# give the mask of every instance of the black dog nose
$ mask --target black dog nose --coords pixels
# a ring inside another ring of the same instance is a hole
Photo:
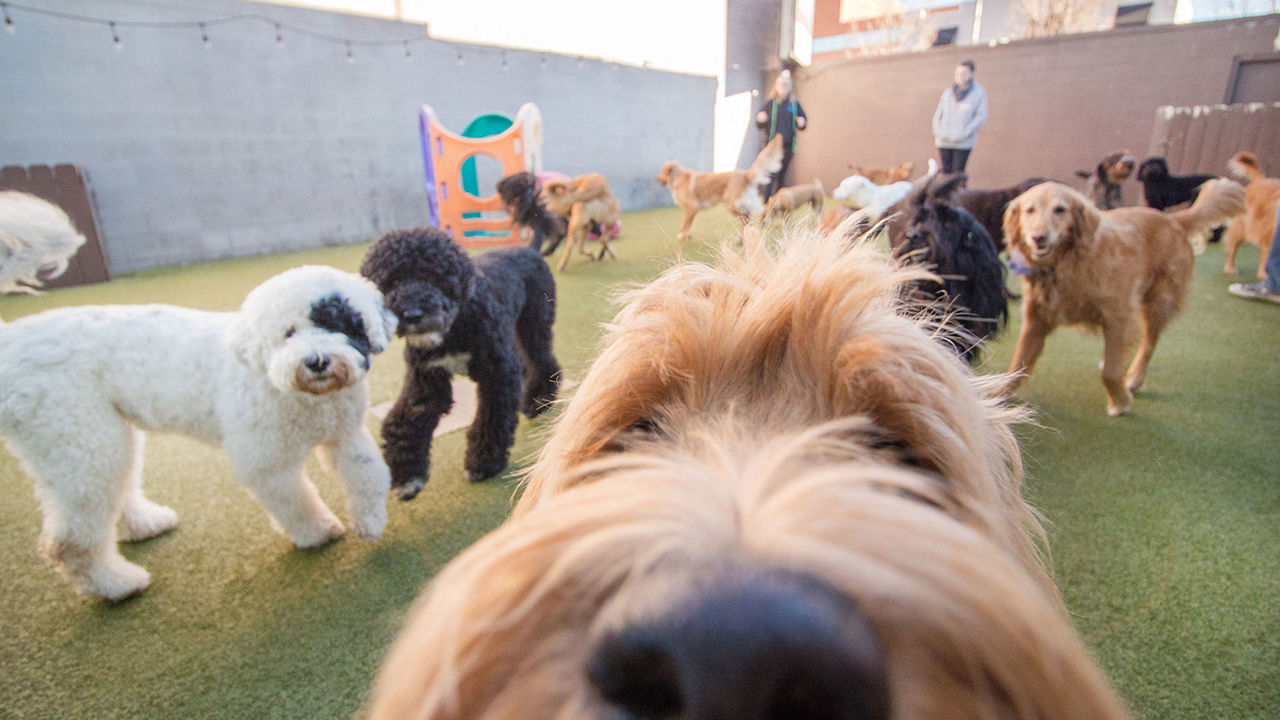
[[[679,718],[687,720],[872,720],[889,717],[888,684],[882,653],[869,624],[852,603],[823,583],[805,575],[777,572],[699,590],[691,602],[657,619],[606,634],[598,644],[588,668],[589,679],[607,702],[636,719]]]
[[[327,356],[319,354],[313,353],[306,358],[304,362],[306,368],[315,373],[322,372],[329,367],[330,362]]]
[[[410,309],[402,312],[402,320],[412,323],[422,319],[425,313],[420,309]]]

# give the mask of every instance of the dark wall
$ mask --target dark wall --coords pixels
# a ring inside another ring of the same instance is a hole
[[[802,136],[789,178],[793,184],[818,177],[830,188],[847,174],[846,164],[891,164],[909,160],[916,161],[919,175],[929,157],[935,157],[930,120],[942,90],[950,84],[954,66],[965,57],[976,61],[978,79],[989,95],[989,116],[967,168],[973,188],[1006,186],[1036,174],[1075,182],[1074,170],[1093,168],[1102,156],[1127,148],[1141,159],[1150,145],[1157,107],[1222,103],[1235,56],[1269,53],[1280,26],[1280,16],[1275,16],[1178,26],[1130,29],[1018,42],[994,47],[941,48],[922,53],[839,61],[811,67],[798,74],[797,88],[811,125]],[[1140,187],[1130,181],[1124,190],[1127,202],[1140,203]]]

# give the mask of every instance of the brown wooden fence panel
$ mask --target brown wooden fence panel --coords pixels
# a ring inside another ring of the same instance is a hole
[[[66,212],[79,231],[85,235],[86,242],[72,259],[66,272],[61,276],[45,283],[44,288],[66,287],[107,281],[108,276],[99,236],[84,177],[79,168],[73,165],[62,164],[54,167],[39,165],[27,167],[7,166],[0,169],[0,190],[16,190],[32,194],[56,204]]]
[[[1188,107],[1162,107],[1157,110],[1150,147],[1153,154],[1164,154],[1174,174],[1206,173],[1225,174],[1227,160],[1239,151],[1250,151],[1255,154],[1264,170],[1271,176],[1280,175],[1280,103],[1252,103],[1246,104]]]

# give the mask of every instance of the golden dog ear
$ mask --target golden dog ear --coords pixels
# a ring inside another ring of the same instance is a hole
[[[1083,197],[1068,197],[1071,208],[1071,221],[1075,236],[1082,239],[1089,240],[1095,235],[1101,222],[1101,213],[1093,204]]]
[[[1021,242],[1021,237],[1020,218],[1022,210],[1021,201],[1021,195],[1010,202],[1007,206],[1004,212],[1002,224],[1004,237],[1006,245],[1011,247],[1016,243]]]

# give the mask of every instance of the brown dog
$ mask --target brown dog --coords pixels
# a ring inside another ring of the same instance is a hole
[[[877,185],[889,185],[895,182],[908,180],[914,168],[914,162],[907,161],[890,167],[848,164],[847,167],[853,175],[860,175],[867,178]]]
[[[1118,208],[1123,204],[1122,183],[1131,176],[1137,164],[1136,159],[1127,150],[1106,155],[1093,171],[1075,171],[1078,176],[1086,179],[1085,195],[1091,199],[1097,207],[1106,210]]]
[[[371,701],[371,717],[424,719],[784,718],[1120,720],[1126,713],[1078,638],[1037,548],[1045,533],[1020,493],[1021,456],[1010,423],[1019,417],[902,306],[906,286],[924,271],[895,268],[871,242],[849,243],[790,227],[778,250],[753,230],[722,247],[720,265],[681,264],[633,295],[608,330],[605,348],[556,423],[511,519],[448,564],[419,601],[380,673]]]
[[[1254,154],[1250,152],[1239,152],[1228,161],[1228,169],[1235,175],[1247,181],[1245,192],[1246,212],[1244,216],[1231,223],[1227,230],[1224,243],[1226,254],[1224,273],[1235,274],[1237,270],[1234,260],[1241,243],[1247,242],[1258,246],[1260,250],[1257,277],[1262,280],[1266,277],[1265,266],[1276,224],[1276,207],[1280,197],[1280,178],[1266,177]]]
[[[599,227],[598,238],[602,246],[599,258],[603,259],[605,253],[616,259],[616,255],[609,245],[609,230],[618,223],[620,214],[619,205],[605,177],[597,172],[576,176],[570,180],[558,179],[547,180],[543,188],[543,198],[549,211],[568,217],[567,243],[558,265],[559,270],[564,271],[575,246],[579,253],[596,260],[585,248],[588,231],[593,224]]]
[[[1206,186],[1190,209],[1169,213],[1137,206],[1101,212],[1081,193],[1057,182],[1040,183],[1013,200],[1004,213],[1004,234],[1010,251],[1010,269],[1023,276],[1023,322],[1005,390],[1012,393],[1033,370],[1048,335],[1061,324],[1079,324],[1102,329],[1104,345],[1102,376],[1108,399],[1108,413],[1114,417],[1129,410],[1133,394],[1143,383],[1154,348],[1165,326],[1183,309],[1192,282],[1193,240],[1209,229],[1244,211],[1244,189],[1230,180],[1218,180]],[[1127,371],[1122,366],[1129,349],[1140,334],[1142,344]]]
[[[826,192],[820,179],[815,179],[813,183],[782,188],[766,202],[763,217],[766,222],[777,216],[783,216],[788,215],[806,204],[811,206],[815,214],[821,212]]]
[[[723,204],[741,224],[745,224],[751,214],[762,212],[763,206],[758,186],[766,181],[780,169],[784,150],[780,134],[774,137],[757,156],[750,168],[717,173],[698,172],[683,167],[673,160],[665,163],[655,180],[670,190],[674,202],[684,209],[684,218],[677,239],[682,241],[688,239],[693,219],[699,211]]]

